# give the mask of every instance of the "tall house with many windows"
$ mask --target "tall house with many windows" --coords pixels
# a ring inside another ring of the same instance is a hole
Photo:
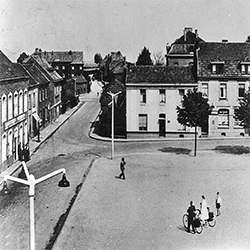
[[[192,89],[197,86],[190,67],[173,67],[139,66],[129,68],[126,85],[126,100],[127,122],[127,138],[138,137],[157,137],[162,136],[173,137],[185,137],[190,135],[194,132],[192,128],[185,127],[179,124],[177,120],[177,116],[176,107],[181,105],[182,98],[188,89]]]
[[[200,42],[199,49],[197,52],[197,62],[198,66],[197,71],[199,90],[203,92],[208,99],[213,108],[212,112],[209,118],[207,131],[202,131],[211,136],[245,136],[245,131],[234,118],[235,109],[238,107],[239,101],[244,95],[245,91],[249,89],[250,71],[250,43],[230,43],[226,40],[219,42]]]
[[[17,65],[13,64],[4,54],[1,50],[0,52],[0,115],[1,113],[0,121],[1,127],[0,134],[1,138],[0,149],[0,172],[4,171],[5,169],[18,159],[18,144],[24,145],[28,143],[28,95],[29,79],[23,72],[18,69]]]

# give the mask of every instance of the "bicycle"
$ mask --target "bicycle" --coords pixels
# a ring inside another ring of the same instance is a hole
[[[194,230],[195,232],[193,233],[196,233],[201,234],[203,230],[203,226],[202,221],[199,216],[196,216],[193,221]],[[183,224],[185,229],[188,230],[188,214],[184,214],[183,217]],[[198,212],[199,212],[199,210],[195,210]]]

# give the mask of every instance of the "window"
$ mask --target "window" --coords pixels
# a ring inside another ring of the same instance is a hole
[[[23,95],[22,90],[19,94],[19,114],[22,114],[23,112]]]
[[[18,114],[18,94],[16,91],[14,94],[14,116],[17,116]]]
[[[59,66],[56,66],[56,70],[59,70]]]
[[[29,109],[31,109],[32,105],[31,93],[30,95],[29,93]]]
[[[227,95],[226,90],[227,90],[227,86],[226,83],[221,83],[220,86],[220,99],[226,99]]]
[[[36,107],[36,96],[34,92],[33,95],[33,107]]]
[[[41,102],[42,98],[42,90],[39,90],[39,102]]]
[[[28,107],[28,93],[26,89],[24,92],[24,112],[26,112]]]
[[[224,63],[215,63],[213,64],[212,65],[212,73],[215,74],[223,74],[224,70]]]
[[[220,109],[218,112],[218,126],[224,126],[228,127],[229,125],[229,110],[225,109]]]
[[[181,103],[185,94],[185,90],[183,89],[179,89],[179,91],[180,103]]]
[[[5,122],[7,119],[7,99],[5,95],[3,95],[2,100],[2,122]]]
[[[11,92],[8,96],[8,119],[11,119],[13,116],[13,106],[12,95]]]
[[[146,103],[146,89],[141,89],[140,92],[140,103]]]
[[[246,64],[241,64],[241,73],[244,74],[250,74],[250,65]]]
[[[244,84],[240,83],[238,85],[238,96],[239,98],[243,98],[245,93],[245,84],[243,83]]]
[[[202,87],[201,91],[204,97],[208,97],[208,84],[206,83],[202,83]]]
[[[142,131],[147,131],[147,114],[139,114],[139,130]]]
[[[62,66],[62,70],[65,70],[65,66]]]
[[[75,68],[74,66],[71,67],[73,71]]]
[[[166,90],[164,89],[160,89],[159,92],[160,99],[159,102],[162,103],[166,103]]]
[[[80,66],[79,69],[82,70],[82,66]]]

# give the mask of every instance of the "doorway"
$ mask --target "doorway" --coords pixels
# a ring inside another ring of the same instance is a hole
[[[166,132],[166,115],[162,113],[160,114],[159,115],[159,136],[164,136],[165,138]]]

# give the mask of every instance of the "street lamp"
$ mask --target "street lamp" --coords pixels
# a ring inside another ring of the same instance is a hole
[[[112,118],[111,133],[112,149],[111,154],[111,159],[115,158],[114,157],[114,98],[120,94],[122,92],[120,91],[116,93],[115,94],[111,92],[107,92],[107,94],[109,94],[112,98]]]
[[[28,169],[25,162],[23,160],[22,163],[23,167],[27,180],[21,179],[13,176],[5,175],[4,177],[3,188],[1,191],[1,195],[8,195],[10,192],[7,186],[7,180],[9,180],[23,184],[29,186],[30,209],[30,250],[35,250],[35,226],[34,209],[34,205],[35,185],[37,184],[44,181],[61,173],[63,173],[63,175],[62,179],[58,184],[59,187],[69,187],[70,185],[69,181],[66,178],[65,172],[66,172],[64,168],[55,171],[40,178],[36,180],[32,174],[29,174]]]

